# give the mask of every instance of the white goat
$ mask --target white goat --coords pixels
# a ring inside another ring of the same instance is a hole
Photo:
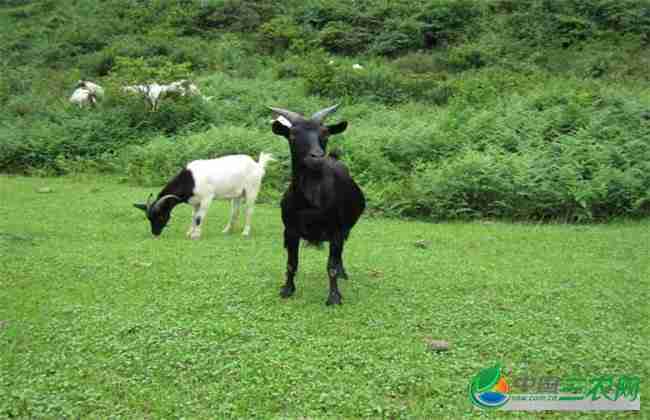
[[[89,90],[85,88],[77,87],[69,99],[70,102],[77,105],[82,108],[86,105],[94,106],[97,101],[95,94]]]
[[[215,96],[207,96],[203,95],[197,86],[193,83],[188,80],[184,79],[167,85],[165,92],[165,96],[172,94],[176,94],[180,96],[200,96],[204,101],[208,102],[212,100]]]
[[[84,88],[93,93],[97,100],[98,99],[102,99],[104,96],[104,89],[99,85],[87,80],[79,80],[77,83],[76,88]]]
[[[179,81],[171,83],[172,84],[167,85],[166,90],[168,92],[173,92],[178,94],[181,96],[187,96],[185,95],[193,96],[200,95],[201,93],[196,85],[188,80],[183,79]]]
[[[193,208],[192,223],[186,235],[191,239],[199,239],[201,234],[201,225],[213,199],[231,199],[231,215],[228,223],[222,231],[228,234],[238,221],[241,200],[246,199],[246,221],[242,234],[247,237],[250,233],[251,222],[255,201],[259,192],[267,163],[274,160],[270,154],[261,153],[257,163],[248,155],[230,155],[216,159],[192,161],[163,188],[154,201],[148,200],[147,204],[134,204],[135,207],[145,211],[151,225],[151,231],[155,238],[159,236],[169,220],[172,209],[179,203],[189,203]]]
[[[209,101],[213,98],[203,96],[196,85],[187,80],[181,80],[167,85],[161,85],[157,83],[153,83],[148,85],[141,85],[127,86],[121,89],[125,92],[140,93],[151,107],[152,111],[157,111],[161,100],[166,97],[175,95],[182,96],[196,96],[200,95],[205,101]]]
[[[145,85],[136,85],[123,87],[122,91],[126,92],[137,93],[141,94],[145,100],[150,106],[152,111],[157,111],[159,103],[167,89],[167,85],[160,85],[156,83]]]
[[[364,67],[357,63],[356,63],[352,65],[352,69],[357,70],[362,70]]]

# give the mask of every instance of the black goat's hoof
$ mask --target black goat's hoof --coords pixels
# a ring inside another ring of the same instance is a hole
[[[295,291],[295,287],[292,287],[284,286],[281,288],[280,295],[283,298],[287,298],[291,297],[294,293]]]
[[[326,302],[327,307],[328,306],[333,305],[339,305],[343,302],[341,302],[342,297],[339,293],[333,294],[335,293],[331,293],[328,298]]]

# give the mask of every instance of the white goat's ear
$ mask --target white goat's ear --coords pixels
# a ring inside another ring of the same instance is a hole
[[[285,117],[281,115],[277,117],[276,120],[277,121],[283,125],[288,128],[290,128],[292,127],[292,123]]]

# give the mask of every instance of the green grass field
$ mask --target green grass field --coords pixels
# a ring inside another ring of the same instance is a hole
[[[237,417],[283,418],[364,417],[455,418],[504,415],[474,410],[467,397],[468,382],[481,369],[502,361],[512,378],[527,371],[530,376],[586,376],[627,373],[641,376],[641,394],[649,395],[649,360],[650,221],[598,225],[550,225],[477,222],[436,224],[364,217],[354,230],[344,253],[350,280],[340,282],[344,305],[327,308],[326,250],[302,248],[296,294],[289,301],[278,298],[286,264],[278,206],[258,205],[251,238],[221,234],[230,207],[221,201],[211,206],[200,242],[185,239],[190,217],[189,206],[178,207],[160,241],[151,240],[144,214],[130,206],[154,191],[93,178],[40,179],[1,176],[0,181],[0,417],[71,418],[214,418]],[[603,415],[555,413],[540,414],[515,413],[507,417],[577,418]],[[451,350],[434,354],[426,348],[429,339],[449,340]]]

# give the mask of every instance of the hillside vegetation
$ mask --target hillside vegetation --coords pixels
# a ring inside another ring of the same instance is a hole
[[[448,0],[266,1],[100,0],[7,0],[0,5],[0,25],[5,28],[0,46],[0,172],[42,175],[93,172],[117,175],[126,181],[148,186],[162,183],[190,159],[237,153],[273,152],[279,158],[265,180],[264,199],[276,200],[288,179],[287,145],[270,131],[268,104],[310,113],[335,101],[344,104],[332,120],[349,119],[350,129],[332,141],[366,191],[371,210],[385,214],[436,219],[490,217],[543,220],[587,221],[650,215],[650,2],[638,0],[504,0],[482,1]],[[159,112],[149,112],[141,99],[121,95],[119,86],[150,81],[166,82],[190,77],[212,101],[190,98],[164,101]],[[96,109],[77,109],[66,101],[79,78],[93,79],[107,88],[107,96]],[[352,70],[354,62],[363,65],[363,70]]]

